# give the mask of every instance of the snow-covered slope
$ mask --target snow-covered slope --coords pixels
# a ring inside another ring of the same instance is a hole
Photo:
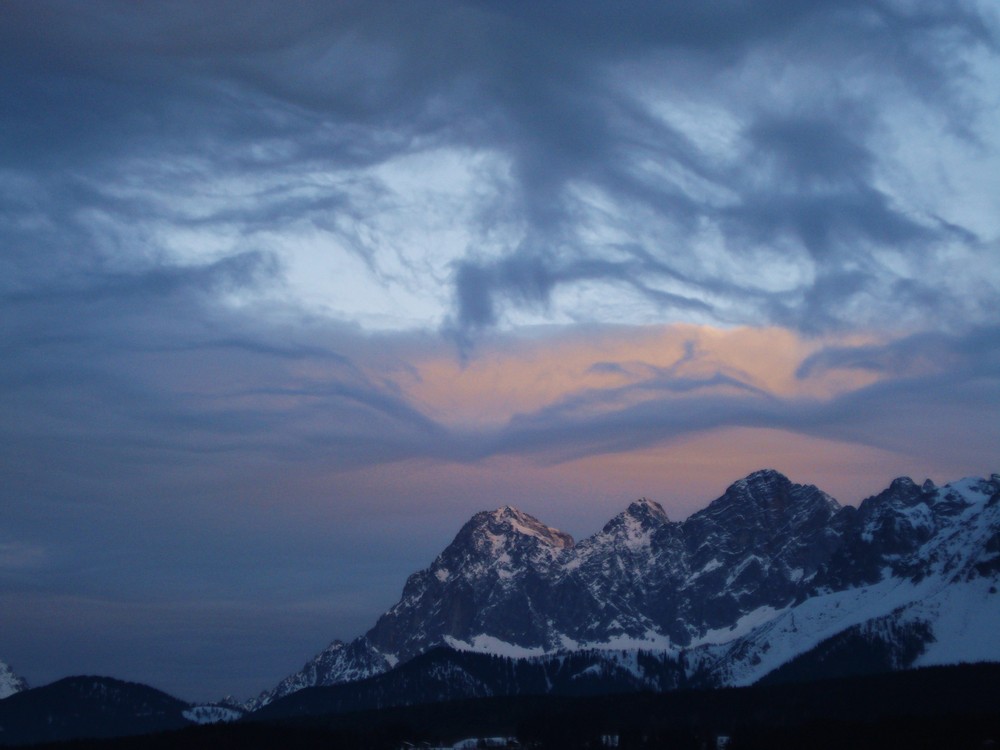
[[[1000,620],[996,587],[1000,564],[1000,478],[963,480],[941,488],[900,479],[856,508],[843,506],[813,486],[794,484],[776,471],[759,471],[731,485],[723,496],[683,522],[671,522],[658,504],[645,499],[635,502],[592,537],[575,544],[569,536],[510,506],[476,514],[428,568],[409,577],[400,600],[362,637],[346,645],[336,642],[275,688],[249,704],[252,709],[307,686],[337,684],[381,673],[438,645],[518,657],[584,650],[652,649],[683,657],[689,675],[710,684],[748,684],[799,657],[798,669],[815,668],[824,653],[878,651],[888,668],[979,659],[1000,659],[1000,639],[986,637]]]
[[[0,660],[0,700],[28,688],[24,679],[15,674],[7,664]]]
[[[841,549],[818,578],[821,585],[806,599],[782,611],[744,637],[707,651],[702,657],[722,684],[749,685],[789,662],[813,654],[820,660],[824,650],[840,648],[840,659],[847,658],[846,638],[862,639],[866,649],[885,658],[884,668],[899,668],[982,661],[1000,661],[1000,593],[1000,475],[987,480],[968,479],[938,488],[927,482],[919,488],[907,479],[897,480],[886,492],[863,502],[843,544],[856,561],[852,572],[847,554]],[[854,654],[862,645],[855,639]]]
[[[180,712],[184,718],[196,724],[208,724],[225,723],[237,721],[245,715],[244,711],[233,707],[216,704],[206,704],[202,705],[194,705]]]

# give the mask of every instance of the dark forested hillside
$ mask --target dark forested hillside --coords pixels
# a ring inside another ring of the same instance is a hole
[[[700,691],[684,690],[663,694],[644,693],[604,696],[523,696],[474,700],[333,715],[199,727],[145,737],[44,746],[75,750],[184,750],[253,748],[395,750],[406,742],[448,746],[462,738],[509,736],[522,746],[546,750],[597,748],[614,737],[620,749],[693,748],[714,747],[718,736],[730,737],[729,750],[842,749],[948,748],[982,750],[1000,737],[1000,665],[961,665],[865,677],[806,683]]]

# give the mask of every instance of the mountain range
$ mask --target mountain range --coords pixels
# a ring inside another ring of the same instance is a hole
[[[511,506],[475,514],[428,567],[408,577],[400,599],[364,635],[346,644],[337,641],[276,686],[244,704],[192,705],[145,686],[102,677],[73,677],[32,689],[0,662],[0,745],[163,731],[199,723],[259,719],[267,722],[444,701],[521,696],[582,696],[781,684],[889,673],[918,667],[1000,661],[1000,474],[941,485],[901,478],[857,506],[842,506],[815,486],[795,484],[776,471],[764,469],[734,483],[718,499],[683,521],[671,521],[658,503],[641,498],[609,521],[598,533],[580,541]]]
[[[428,568],[409,576],[400,599],[367,633],[348,644],[336,641],[296,672],[246,705],[253,711],[306,687],[336,685],[377,677],[439,647],[543,662],[568,654],[586,655],[579,668],[609,674],[627,667],[638,688],[665,689],[678,684],[711,687],[975,661],[1000,661],[1000,640],[993,634],[1000,620],[1000,475],[937,486],[901,478],[857,507],[843,506],[814,486],[795,484],[775,470],[762,470],[732,484],[721,497],[682,522],[671,521],[659,504],[644,498],[633,503],[596,534],[579,542],[512,506],[475,514]],[[656,654],[640,667],[635,653]]]

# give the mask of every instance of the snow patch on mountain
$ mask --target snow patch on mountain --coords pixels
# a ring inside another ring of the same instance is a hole
[[[546,653],[544,649],[539,647],[533,648],[527,648],[503,641],[493,636],[479,633],[468,641],[463,641],[451,636],[446,636],[442,639],[446,645],[459,651],[467,651],[481,653],[487,653],[512,658],[524,658],[540,656]]]
[[[738,686],[750,685],[795,657],[814,648],[827,639],[849,628],[889,614],[895,609],[912,601],[914,595],[920,595],[910,583],[901,584],[896,579],[887,579],[877,585],[832,593],[807,600],[798,606],[785,610],[769,621],[755,628],[734,643],[733,639],[717,642],[714,653],[716,663],[713,670],[722,684]]]
[[[189,721],[200,725],[233,722],[245,716],[243,711],[231,707],[212,704],[206,705],[196,705],[182,711],[182,716]]]
[[[906,614],[911,618],[922,617],[932,622],[935,639],[915,661],[914,666],[944,665],[985,661],[1000,662],[1000,599],[995,580],[979,579],[961,585],[957,585],[943,590],[929,600],[915,603],[909,607]]]
[[[688,648],[697,648],[701,646],[724,644],[745,636],[760,626],[774,619],[787,610],[778,610],[773,607],[765,605],[754,610],[741,617],[732,625],[726,628],[720,628],[708,631],[690,644]]]
[[[574,544],[571,536],[551,527],[546,526],[533,517],[509,505],[493,511],[491,515],[494,522],[507,527],[514,533],[535,538],[544,544],[559,548],[570,547]],[[507,539],[505,535],[488,534],[494,545],[494,549],[502,549],[506,545]]]

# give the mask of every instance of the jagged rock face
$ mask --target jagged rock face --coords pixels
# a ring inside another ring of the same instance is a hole
[[[775,472],[761,471],[733,484],[724,495],[704,510],[693,514],[684,524],[687,547],[694,566],[701,566],[715,559],[730,567],[741,564],[751,556],[770,559],[790,568],[816,569],[819,563],[825,560],[836,543],[836,534],[830,532],[829,521],[840,508],[835,500],[813,486],[792,484],[787,478]]]
[[[633,503],[623,512],[614,518],[597,534],[581,542],[562,559],[549,601],[552,611],[550,617],[561,633],[574,642],[597,642],[617,638],[642,639],[651,634],[660,634],[658,622],[669,621],[676,609],[676,599],[673,595],[686,570],[679,524],[670,522],[662,507],[650,500],[643,499]]]
[[[790,602],[835,547],[838,539],[828,524],[839,505],[814,487],[795,485],[775,471],[761,471],[732,485],[722,497],[684,523],[671,523],[660,505],[645,498],[632,504],[595,535],[574,546],[572,538],[511,507],[478,514],[464,526],[450,546],[426,570],[409,577],[401,599],[365,637],[371,647],[405,660],[440,642],[483,643],[482,636],[525,649],[550,650],[615,639],[672,641],[682,646],[711,629],[729,626],[741,615],[763,605],[782,606]]]
[[[685,545],[691,573],[684,587],[686,608],[678,614],[692,635],[731,625],[741,616],[761,606],[782,607],[793,599],[812,579],[842,541],[842,530],[830,522],[840,509],[836,501],[813,486],[796,485],[775,471],[759,471],[731,485],[724,495],[704,510],[692,515],[683,525]]]
[[[969,507],[969,494],[996,497],[999,490],[998,475],[994,474],[990,480],[979,480],[938,488],[929,479],[919,486],[907,477],[895,479],[886,490],[863,501],[857,511],[844,518],[843,540],[815,579],[816,587],[831,590],[876,583],[888,570],[893,575],[913,580],[924,577],[940,552],[921,554],[923,548],[952,526]]]
[[[478,513],[461,529],[455,539],[427,569],[411,576],[406,583],[400,602],[383,615],[366,637],[373,647],[404,659],[426,650],[429,643],[440,643],[444,636],[470,642],[477,635],[488,634],[503,641],[530,648],[546,646],[550,628],[546,619],[548,584],[564,550],[573,548],[573,537],[541,524],[537,519],[510,507]]]
[[[542,601],[548,590],[545,583],[563,550],[573,548],[572,536],[548,527],[531,516],[509,506],[490,512],[479,512],[463,526],[452,543],[437,557],[429,568],[409,576],[399,602],[379,618],[375,626],[366,635],[346,645],[337,641],[276,687],[246,704],[252,710],[301,688],[349,681],[380,673],[444,641],[445,635],[460,641],[470,641],[477,635],[488,634],[502,641],[528,647],[550,647],[548,622],[539,615],[547,605]]]
[[[794,484],[776,471],[759,471],[731,485],[721,497],[683,522],[671,522],[657,503],[643,499],[632,504],[596,534],[580,542],[511,507],[475,515],[429,568],[408,578],[401,600],[364,636],[345,646],[335,644],[274,690],[261,696],[257,706],[306,685],[333,684],[383,672],[439,644],[510,655],[592,648],[652,648],[686,654],[691,673],[705,675],[709,684],[743,684],[786,660],[811,649],[841,626],[854,627],[874,616],[892,624],[876,632],[909,632],[907,621],[895,624],[890,604],[904,612],[911,596],[936,596],[945,584],[974,582],[973,602],[970,622],[979,622],[1000,597],[992,597],[1000,570],[1000,476],[960,482],[942,488],[901,479],[857,508],[844,507],[814,486]],[[923,609],[905,615],[930,624],[939,616]],[[926,643],[934,643],[933,626],[928,624]],[[843,643],[862,643],[853,636]]]

